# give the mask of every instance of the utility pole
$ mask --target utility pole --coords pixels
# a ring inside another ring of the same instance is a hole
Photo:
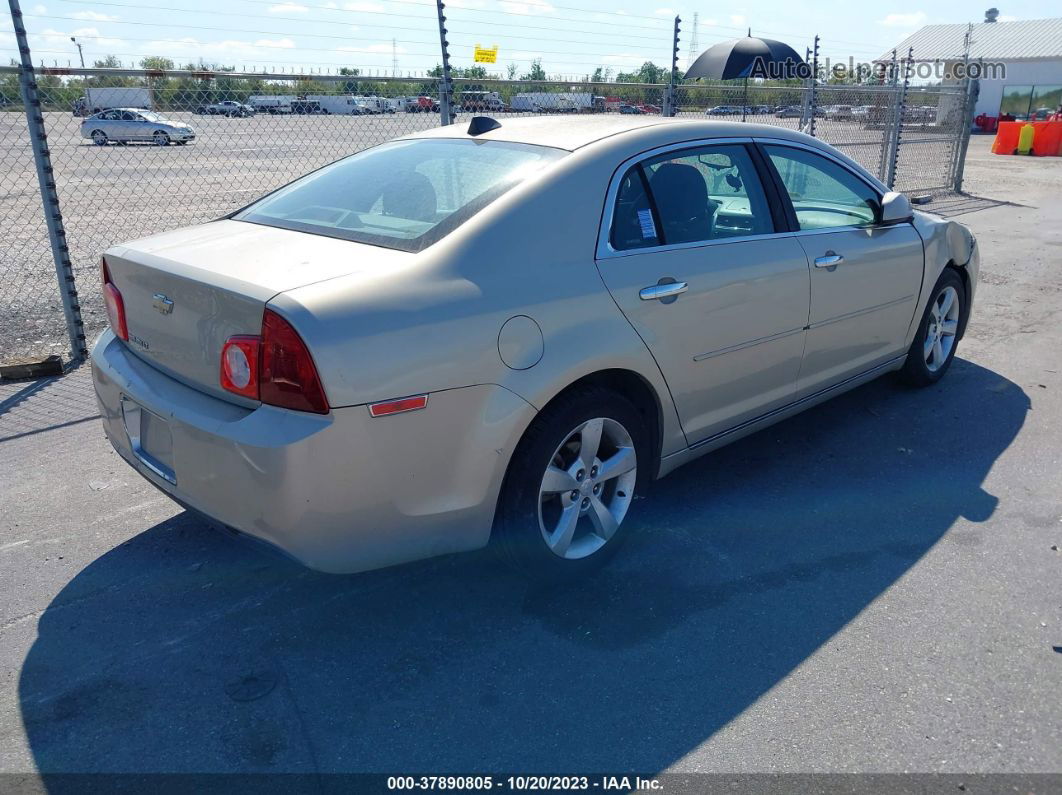
[[[80,63],[82,68],[85,68],[85,63],[83,55],[81,43],[77,42],[75,37],[71,36],[70,38],[71,42],[75,43],[79,53]]]

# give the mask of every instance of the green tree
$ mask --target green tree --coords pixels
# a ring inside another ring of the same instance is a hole
[[[663,67],[659,67],[650,61],[646,61],[636,72],[624,73],[619,73],[616,78],[618,82],[637,83],[661,83],[666,82],[668,75],[668,70]]]
[[[95,60],[93,64],[94,68],[121,68],[122,64],[116,55],[108,54],[101,60]]]
[[[538,80],[543,81],[547,79],[545,71],[542,65],[541,58],[532,61],[531,68],[529,72],[520,77],[521,80]]]
[[[170,71],[175,68],[175,64],[171,59],[161,56],[149,56],[140,60],[139,65],[142,69],[162,71]]]

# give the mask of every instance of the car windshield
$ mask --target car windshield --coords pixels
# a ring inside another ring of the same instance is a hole
[[[161,122],[165,120],[162,117],[155,113],[148,111],[138,111],[139,115],[143,117],[143,119],[153,122]]]
[[[415,252],[419,251],[444,237],[505,192],[567,153],[553,148],[505,142],[458,139],[423,139],[385,144],[338,161],[296,181],[237,213],[233,219]]]

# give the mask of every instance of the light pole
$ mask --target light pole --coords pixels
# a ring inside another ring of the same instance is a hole
[[[70,39],[77,47],[79,53],[80,63],[82,68],[85,68],[85,64],[82,49],[81,43],[77,42],[75,37],[71,36]]]

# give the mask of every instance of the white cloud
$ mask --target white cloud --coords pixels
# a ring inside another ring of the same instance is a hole
[[[549,14],[556,10],[550,3],[545,0],[501,0],[500,5],[503,10],[514,15],[522,15]]]
[[[666,7],[658,8],[653,12],[656,15],[666,17],[673,17],[678,13],[675,9]]]
[[[343,46],[335,48],[342,52],[361,53],[384,53],[389,54],[393,51],[399,54],[406,53],[407,49],[399,45],[394,47],[389,43],[383,43],[366,46]]]
[[[82,20],[105,22],[111,22],[116,21],[120,18],[116,16],[106,14],[93,11],[80,11],[70,15],[74,18]]]
[[[284,38],[282,39],[260,39],[254,42],[254,47],[259,47],[275,49],[280,48],[289,49],[295,47],[295,43],[290,39]]]
[[[927,19],[927,14],[921,11],[909,13],[892,13],[877,21],[878,24],[886,27],[901,28],[915,28],[924,25]]]
[[[747,18],[745,15],[738,14],[734,15],[730,15],[729,18],[731,25],[736,26],[740,26],[742,27],[747,26]]]
[[[621,68],[635,68],[640,66],[645,60],[644,56],[638,54],[628,53],[619,53],[611,55],[606,55],[601,58],[603,65],[614,66]]]
[[[293,2],[283,2],[269,7],[267,11],[269,14],[305,13],[309,10],[307,6]]]
[[[38,4],[30,8],[30,13],[37,15],[43,15],[47,13],[47,9],[44,5]]]
[[[385,10],[383,5],[375,2],[348,2],[343,4],[343,9],[351,11],[376,12],[381,12]]]
[[[121,39],[101,36],[100,31],[94,27],[83,27],[67,31],[60,31],[50,28],[45,29],[39,34],[30,36],[31,51],[36,45],[34,42],[41,42],[45,45],[53,45],[60,48],[68,48],[72,46],[69,41],[71,36],[86,39],[83,43],[86,47],[90,46],[93,51],[105,49],[114,49],[126,43]]]

